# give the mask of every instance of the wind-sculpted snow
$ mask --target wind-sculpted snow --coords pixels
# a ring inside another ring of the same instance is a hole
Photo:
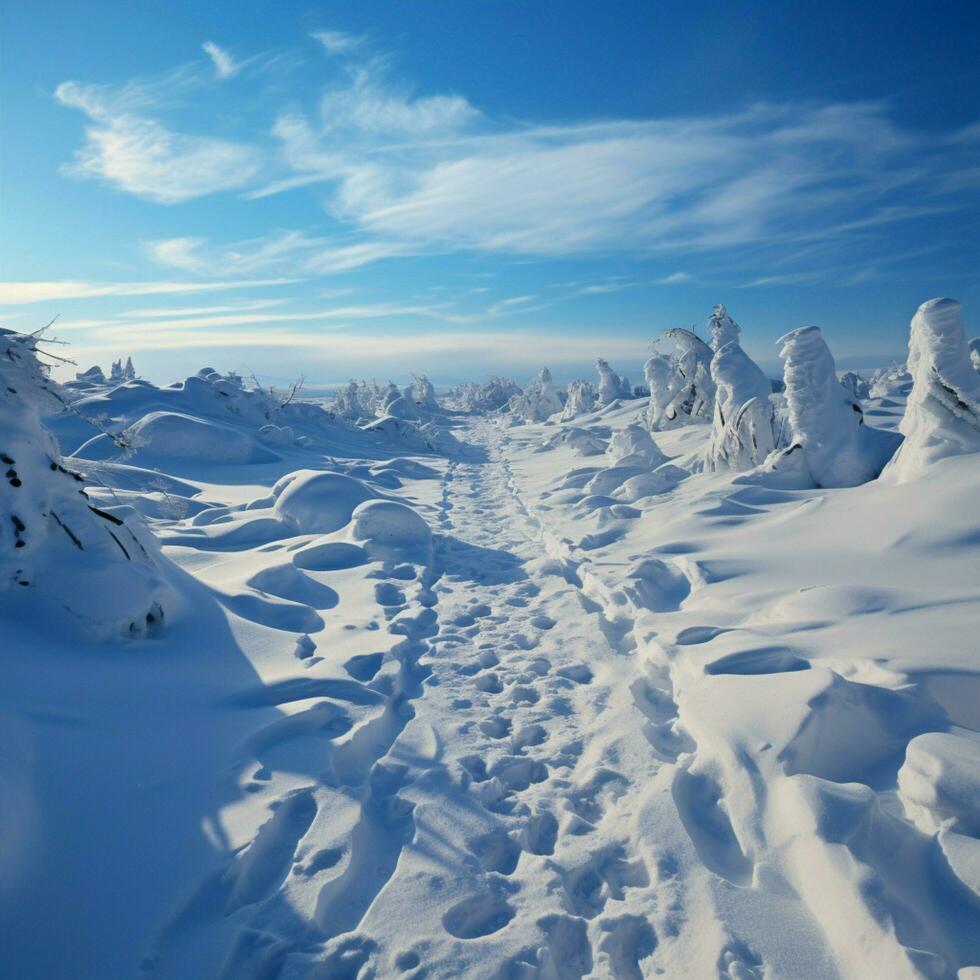
[[[959,316],[959,304],[952,299],[933,299],[920,306],[911,323],[908,366],[913,382],[900,428],[905,439],[886,471],[886,475],[901,482],[918,476],[927,468],[945,457],[966,453],[980,453],[980,375],[974,370]]]
[[[707,422],[711,420],[714,408],[715,388],[710,372],[713,350],[692,331],[677,328],[664,331],[664,338],[673,344],[675,349],[671,354],[656,354],[647,361],[644,368],[645,378],[650,392],[647,416],[651,429],[669,429],[692,422]]]
[[[769,396],[772,387],[761,370],[742,349],[736,341],[731,341],[717,348],[711,362],[711,377],[717,389],[711,443],[706,462],[710,469],[723,469],[746,470],[763,463],[775,446],[773,428],[774,412]]]
[[[877,477],[900,443],[894,434],[865,425],[861,407],[838,381],[833,358],[818,327],[798,328],[781,338],[780,356],[784,361],[784,381],[791,433],[791,446],[771,459],[772,468],[777,472],[796,475],[803,483],[820,487],[841,487],[854,486]]]
[[[706,466],[719,431],[697,416],[650,432],[647,401],[620,399],[598,409],[515,424],[510,414],[409,400],[421,419],[375,415],[407,394],[399,386],[352,386],[371,414],[348,418],[207,372],[168,390],[135,380],[95,394],[84,411],[47,416],[67,444],[81,445],[93,423],[119,442],[120,457],[85,465],[106,485],[85,489],[94,505],[130,523],[168,583],[165,628],[113,645],[65,624],[49,594],[13,583],[0,590],[0,841],[0,915],[4,972],[18,977],[261,978],[711,978],[960,978],[980,964],[980,708],[977,650],[980,452],[949,452],[906,482],[876,478],[854,487],[818,486],[797,448],[748,471]],[[236,464],[158,455],[124,441],[140,420],[162,411],[246,435],[277,458]],[[817,343],[786,389],[787,410],[801,426],[826,401],[857,415]],[[723,420],[766,395],[766,380],[732,341],[710,351]],[[906,396],[895,390],[862,406],[878,425],[897,427]],[[72,539],[49,520],[48,538],[75,555]],[[663,358],[669,379],[683,359],[683,348]],[[3,507],[24,488],[7,483]],[[28,455],[46,444],[32,429]]]

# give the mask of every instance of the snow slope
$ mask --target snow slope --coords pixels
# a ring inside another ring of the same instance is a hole
[[[791,488],[768,468],[704,470],[713,439],[712,415],[650,433],[648,400],[619,401],[564,421],[478,414],[485,392],[473,386],[464,412],[427,408],[428,388],[414,392],[429,435],[409,448],[399,428],[336,418],[309,403],[279,407],[205,372],[199,381],[163,390],[134,380],[77,402],[128,448],[117,457],[71,413],[46,418],[66,453],[97,450],[97,459],[67,458],[94,502],[160,545],[154,569],[169,597],[165,630],[109,639],[23,589],[1,592],[0,904],[4,970],[19,978],[480,978],[685,977],[763,978],[976,977],[980,971],[980,674],[975,637],[980,607],[980,447],[967,439],[900,480],[882,478],[851,487]],[[194,448],[199,426],[234,432],[262,452],[217,458],[152,438],[159,413],[187,417]],[[879,395],[861,403],[866,424],[896,434],[908,394],[878,379]],[[545,403],[563,407],[550,382],[540,381],[516,414],[540,419]],[[718,385],[724,418],[736,387]],[[263,425],[292,431],[271,444]]]

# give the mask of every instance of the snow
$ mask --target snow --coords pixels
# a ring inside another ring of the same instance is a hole
[[[408,388],[352,381],[327,408],[206,369],[168,388],[141,381],[57,389],[41,366],[36,338],[0,333],[0,576],[0,908],[5,976],[28,977],[501,978],[969,978],[980,968],[980,684],[975,637],[980,605],[980,449],[967,423],[977,380],[953,303],[926,303],[913,320],[908,367],[886,367],[859,405],[813,327],[785,337],[787,439],[766,378],[744,351],[724,309],[715,308],[711,345],[684,331],[647,368],[651,398],[597,403],[572,384],[566,397],[544,371],[520,396],[499,378],[436,399],[420,375]],[[383,414],[403,401],[418,418]]]
[[[608,405],[619,399],[628,399],[632,397],[632,390],[627,379],[616,374],[604,359],[598,358],[596,365],[599,376],[599,382],[597,390],[597,402],[600,407]]]

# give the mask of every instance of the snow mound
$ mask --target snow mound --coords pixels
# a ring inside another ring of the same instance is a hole
[[[160,411],[149,413],[130,427],[124,435],[128,443],[156,456],[221,464],[273,463],[278,457],[261,447],[245,432],[207,420],[181,413]],[[86,457],[87,445],[79,449],[79,455]],[[107,448],[104,437],[95,437],[102,445]]]
[[[780,339],[780,355],[784,362],[785,395],[792,441],[790,447],[771,456],[766,465],[776,471],[793,469],[803,482],[823,488],[854,486],[876,478],[901,441],[895,434],[865,426],[861,406],[838,382],[832,354],[826,344],[818,327],[810,326],[793,330]]]
[[[168,593],[149,545],[140,538],[137,515],[125,518],[96,507],[86,494],[84,477],[66,468],[53,435],[41,424],[40,413],[54,397],[54,388],[38,360],[37,337],[0,331],[0,461],[4,478],[0,486],[0,607],[35,602],[43,616],[52,603],[68,611],[91,631],[104,636],[134,635],[158,629],[162,625],[164,596]]]
[[[708,468],[714,470],[729,468],[737,470],[749,469],[763,463],[774,447],[773,426],[773,408],[769,399],[770,383],[762,371],[734,340],[717,348],[711,363],[711,377],[717,388],[713,424],[712,439],[707,458]]]
[[[906,814],[924,834],[946,829],[973,836],[980,836],[980,740],[963,735],[939,732],[929,732],[912,739],[907,746],[905,760],[898,774],[899,795]]]
[[[388,561],[403,561],[423,565],[430,565],[432,556],[432,534],[428,523],[412,508],[400,502],[387,500],[370,500],[356,506],[350,522],[349,537],[351,542],[361,545],[372,558]]]
[[[980,452],[980,378],[971,363],[970,353],[959,317],[959,305],[954,299],[931,299],[920,306],[911,323],[908,366],[914,382],[899,429],[906,439],[885,471],[887,476],[900,482],[915,478],[940,459],[953,455]]]
[[[615,462],[616,466],[645,466],[651,470],[668,460],[646,429],[637,423],[633,423],[614,432],[608,446],[607,453]]]
[[[375,498],[376,494],[360,480],[343,474],[311,470],[300,470],[289,474],[277,482],[273,488],[275,517],[295,528],[298,533],[331,533],[348,525],[356,508],[363,503]]]

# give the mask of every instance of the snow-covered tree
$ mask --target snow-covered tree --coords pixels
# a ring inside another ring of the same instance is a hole
[[[550,370],[544,366],[537,376],[524,390],[521,394],[513,397],[507,409],[514,418],[529,422],[539,422],[544,421],[556,413],[562,411],[563,405],[559,392],[553,381]]]
[[[85,478],[65,465],[54,437],[40,419],[66,403],[39,359],[38,336],[0,330],[0,464],[0,604],[34,602],[37,615],[51,602],[67,610],[91,629],[107,634],[136,634],[161,626],[164,585],[147,544],[125,520],[92,504],[85,491]]]
[[[629,399],[632,395],[632,390],[627,379],[614,372],[606,360],[599,358],[595,364],[599,375],[599,382],[597,392],[598,406],[605,406],[620,398]]]
[[[717,351],[731,342],[739,343],[740,327],[727,312],[726,307],[722,304],[718,304],[713,309],[707,321],[706,326],[710,337],[709,344],[713,351]]]
[[[905,364],[893,364],[885,368],[882,368],[874,372],[869,380],[869,398],[901,398],[907,396],[912,387],[912,378]]]
[[[426,376],[412,374],[413,381],[405,390],[404,395],[414,402],[418,407],[427,412],[438,411],[440,407],[437,400],[434,387]]]
[[[854,486],[875,478],[893,453],[899,440],[895,434],[865,426],[861,406],[838,381],[833,357],[817,326],[808,326],[792,331],[780,339],[780,355],[784,362],[784,382],[791,438],[790,447],[771,456],[769,462],[775,470],[796,470],[801,479],[819,487]]]
[[[762,370],[743,350],[737,341],[731,341],[716,350],[711,362],[711,376],[716,388],[712,438],[706,461],[709,469],[726,469],[744,470],[760,465],[774,448],[773,407],[769,398],[771,385]]]
[[[366,409],[362,404],[360,398],[360,385],[354,379],[350,379],[348,383],[338,394],[333,404],[332,408],[337,416],[355,422],[365,418],[373,417],[374,413]]]
[[[606,453],[613,459],[616,466],[639,466],[652,470],[668,460],[645,428],[636,422],[613,432]]]
[[[124,381],[134,380],[136,377],[136,373],[133,365],[131,356],[128,356],[125,364],[122,370],[122,377]]]
[[[651,429],[666,429],[694,422],[711,420],[714,408],[715,389],[710,374],[710,364],[713,354],[712,349],[692,331],[678,328],[665,331],[664,338],[673,342],[675,349],[671,355],[656,354],[647,361],[644,371],[650,394],[647,416]]]
[[[567,390],[567,396],[561,416],[561,421],[566,421],[575,417],[592,411],[596,408],[597,396],[596,390],[592,383],[586,380],[575,380],[569,383]]]
[[[911,323],[908,364],[913,383],[900,428],[905,439],[886,471],[886,475],[900,482],[915,478],[940,459],[954,455],[980,452],[980,377],[972,366],[970,352],[959,317],[960,304],[951,299],[938,297],[920,305]]]
[[[973,337],[968,343],[972,365],[977,372],[980,372],[980,337]]]
[[[493,376],[485,383],[467,382],[456,387],[450,393],[451,402],[462,411],[481,414],[493,412],[505,407],[514,396],[520,394],[522,389],[517,383],[509,379]]]

